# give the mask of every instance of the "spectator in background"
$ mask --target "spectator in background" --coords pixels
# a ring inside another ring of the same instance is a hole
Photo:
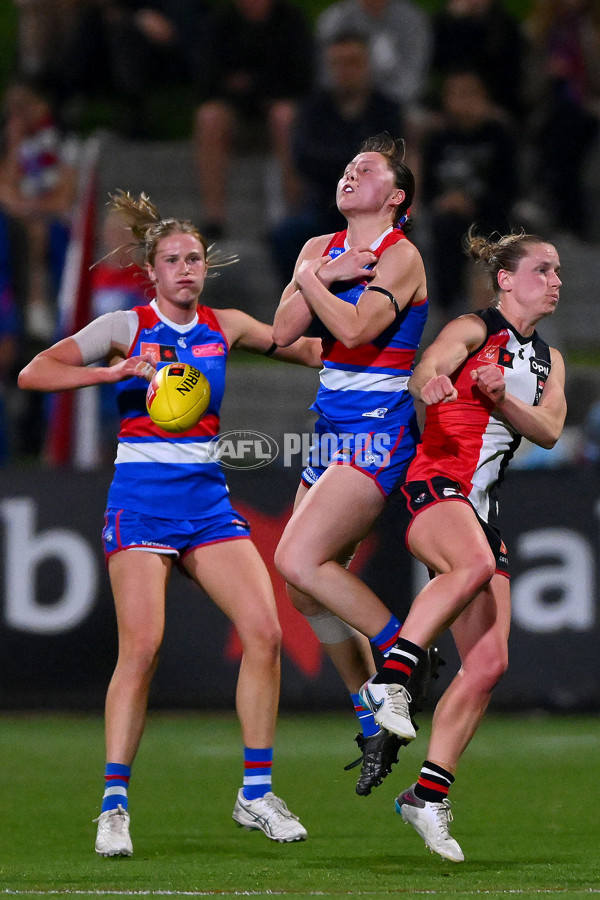
[[[13,382],[19,353],[21,334],[21,324],[12,286],[12,270],[10,254],[10,246],[9,224],[6,217],[0,211],[0,467],[9,460],[11,453],[10,434],[12,430],[10,423],[10,389]]]
[[[101,229],[101,259],[93,267],[91,273],[90,319],[94,320],[102,315],[120,310],[128,310],[148,304],[149,299],[148,292],[152,287],[147,275],[136,262],[131,261],[131,233],[115,210],[108,209],[104,216]],[[99,393],[99,415],[101,426],[99,433],[100,445],[99,457],[102,465],[112,465],[115,441],[119,428],[119,420],[115,387],[113,384],[100,384],[95,388]]]
[[[13,0],[18,12],[17,59],[17,69],[23,76],[37,81],[51,88],[57,88],[60,78],[60,74],[65,62],[66,43],[74,13],[81,0]]]
[[[478,73],[486,81],[492,101],[511,113],[516,118],[521,114],[523,103],[522,90],[524,51],[524,44],[520,24],[499,0],[446,0],[445,6],[433,18],[434,46],[432,64],[432,74],[439,79],[458,68],[469,68]]]
[[[441,87],[441,118],[425,140],[422,156],[422,200],[434,249],[428,269],[432,282],[430,294],[435,299],[435,306],[446,319],[467,310],[469,261],[463,251],[463,239],[470,224],[474,221],[481,230],[505,232],[519,188],[519,173],[516,143],[511,129],[503,120],[501,112],[492,104],[485,85],[477,72],[465,70],[446,75]]]
[[[130,138],[146,137],[145,111],[148,92],[166,83],[175,87],[189,84],[195,77],[202,32],[202,22],[206,9],[205,0],[80,0],[74,10],[66,52],[67,64],[63,67],[62,80],[63,103],[67,120],[76,119],[79,105],[91,97],[108,99],[125,107],[120,130]]]
[[[411,114],[420,103],[425,93],[429,71],[432,40],[430,19],[427,13],[411,0],[338,0],[325,9],[317,19],[316,26],[317,37],[322,48],[326,48],[332,37],[343,32],[352,32],[365,35],[369,41],[374,86],[385,95],[402,104],[407,114]]]
[[[54,120],[52,106],[44,91],[31,81],[19,80],[9,85],[4,98],[4,122],[0,160],[0,209],[22,226],[26,243],[28,284],[23,313],[26,335],[29,339],[46,341],[52,336],[56,315],[55,303],[68,242],[70,218],[76,190],[76,146],[62,135]]]
[[[312,81],[312,34],[307,20],[301,10],[289,0],[228,0],[216,5],[207,23],[206,44],[202,83],[203,98],[195,116],[195,140],[198,178],[205,220],[203,232],[210,242],[223,236],[227,220],[226,183],[234,133],[241,121],[266,127],[273,151],[281,169],[283,196],[291,207],[297,200],[298,187],[291,161],[291,129],[298,101],[308,94]]]
[[[91,318],[95,318],[106,313],[118,310],[127,310],[148,302],[146,291],[150,284],[144,271],[136,264],[124,260],[123,255],[131,243],[129,231],[123,224],[118,214],[114,211],[108,210],[104,216],[101,234],[101,260],[93,266],[91,276]]]
[[[324,50],[328,87],[315,89],[300,107],[293,131],[293,152],[296,169],[302,185],[302,201],[299,209],[280,223],[271,234],[273,254],[283,288],[291,279],[295,263],[304,243],[316,233],[338,232],[345,227],[345,221],[332,201],[341,173],[358,146],[371,135],[383,132],[402,135],[404,126],[401,106],[373,87],[371,79],[368,38],[356,33],[342,33],[329,39]]]
[[[541,203],[552,216],[556,228],[564,229],[584,239],[588,235],[589,217],[585,193],[585,166],[598,134],[598,122],[600,115],[600,10],[595,0],[538,0],[525,26],[530,42],[528,78],[533,124],[530,135],[534,150],[534,180],[541,192]]]

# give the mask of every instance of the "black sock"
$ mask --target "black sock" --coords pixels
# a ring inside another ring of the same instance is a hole
[[[436,764],[426,760],[422,766],[418,781],[415,787],[414,792],[415,796],[427,802],[435,802],[440,803],[447,797],[449,789],[455,779],[451,773]]]
[[[419,662],[427,656],[427,651],[415,644],[400,637],[388,654],[381,670],[372,681],[376,683],[385,683],[406,685],[413,670]]]

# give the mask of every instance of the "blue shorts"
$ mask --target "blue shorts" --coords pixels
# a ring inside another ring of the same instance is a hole
[[[197,547],[218,542],[250,537],[250,523],[233,509],[213,516],[200,519],[178,519],[151,517],[144,513],[127,510],[108,508],[106,512],[102,537],[106,560],[116,552],[126,549],[144,550],[172,556],[179,559]]]
[[[302,481],[308,488],[316,482],[330,465],[348,465],[362,472],[373,480],[383,495],[387,497],[399,479],[403,480],[408,466],[412,459],[419,439],[419,431],[415,415],[407,423],[383,426],[381,430],[359,433],[339,432],[328,420],[321,418],[315,423],[315,440],[309,451],[307,465],[302,474]]]

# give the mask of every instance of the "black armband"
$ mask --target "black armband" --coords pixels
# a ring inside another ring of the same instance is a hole
[[[393,306],[395,310],[396,316],[400,316],[400,310],[397,302],[395,298],[391,292],[384,288],[377,286],[373,285],[369,285],[364,289],[378,292],[383,294],[389,299]]]
[[[272,356],[277,350],[278,348],[278,344],[274,342],[269,348],[269,349],[264,352],[264,355],[268,357]]]

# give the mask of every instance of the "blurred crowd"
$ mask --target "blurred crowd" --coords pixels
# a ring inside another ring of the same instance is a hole
[[[462,250],[462,236],[473,221],[486,233],[523,227],[543,233],[562,231],[583,242],[598,237],[585,186],[586,166],[600,139],[600,8],[597,0],[530,0],[519,19],[501,0],[441,0],[433,13],[412,0],[315,0],[310,18],[301,0],[11,0],[18,9],[18,46],[13,75],[3,94],[0,146],[0,462],[40,450],[32,436],[32,411],[19,407],[9,389],[16,367],[55,336],[58,294],[77,191],[78,148],[86,127],[94,126],[94,111],[108,103],[113,114],[111,127],[126,140],[153,139],[150,105],[155,92],[167,92],[173,111],[182,97],[192,97],[188,134],[193,143],[200,224],[210,242],[227,238],[231,217],[228,189],[231,163],[244,148],[261,146],[276,162],[279,194],[264,235],[281,288],[289,281],[297,254],[308,237],[342,227],[334,202],[336,180],[364,138],[384,130],[407,139],[407,159],[420,185],[413,212],[428,263],[430,297],[442,320],[488,302]],[[95,276],[94,314],[144,301],[143,279],[110,258]],[[106,252],[120,244],[106,222]]]

